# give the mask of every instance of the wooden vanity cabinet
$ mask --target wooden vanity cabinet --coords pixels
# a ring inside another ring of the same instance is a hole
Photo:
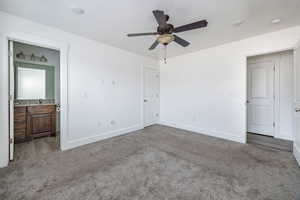
[[[20,142],[29,140],[33,139],[37,137],[48,136],[55,136],[56,132],[56,105],[36,105],[32,106],[25,106],[15,107],[14,114],[15,114],[14,118],[15,118],[14,122],[15,130],[15,142]]]
[[[55,136],[56,124],[56,109],[55,105],[40,105],[38,106],[31,106],[27,107],[27,135],[30,135],[32,138],[44,136],[51,136],[49,135]]]
[[[26,122],[27,124],[26,115],[26,106],[21,106],[23,107],[15,107],[14,110],[14,139],[16,143],[25,141],[27,139],[26,136]]]

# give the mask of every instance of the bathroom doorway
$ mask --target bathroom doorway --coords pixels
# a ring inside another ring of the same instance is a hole
[[[10,160],[13,160],[16,154],[20,155],[26,151],[45,152],[58,150],[60,146],[60,59],[60,51],[30,44],[9,40],[9,96],[10,94],[9,102],[10,128],[9,132],[10,152]],[[31,152],[26,153],[31,154]]]

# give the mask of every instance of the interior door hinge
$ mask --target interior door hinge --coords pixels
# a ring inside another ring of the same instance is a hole
[[[9,140],[10,144],[14,143],[13,142],[13,139],[11,137]]]
[[[275,72],[275,66],[274,64],[273,69]]]
[[[13,57],[13,52],[11,51],[9,51],[9,57]]]
[[[275,127],[275,122],[273,122],[273,127]]]

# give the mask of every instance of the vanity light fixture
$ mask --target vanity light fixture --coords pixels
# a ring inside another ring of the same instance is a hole
[[[25,59],[25,56],[23,52],[21,51],[20,53],[16,54],[16,57],[19,59]]]
[[[31,61],[35,61],[36,60],[36,56],[33,54],[31,54],[30,59]]]
[[[40,58],[40,61],[43,62],[47,62],[48,60],[43,54]]]

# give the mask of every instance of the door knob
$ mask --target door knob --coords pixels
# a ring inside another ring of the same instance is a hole
[[[147,102],[147,99],[144,99],[144,102]]]
[[[300,108],[295,108],[295,112],[300,112]]]

